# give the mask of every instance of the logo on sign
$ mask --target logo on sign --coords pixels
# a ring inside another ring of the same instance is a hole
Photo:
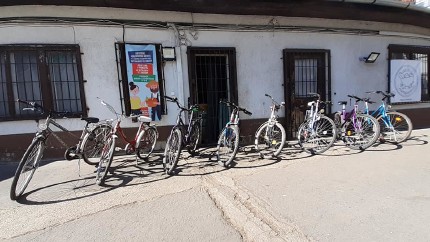
[[[399,68],[399,69],[395,75],[394,79],[395,85],[396,90],[398,94],[404,97],[408,97],[416,91],[416,90],[420,85],[420,77],[416,69],[409,65],[404,65]]]

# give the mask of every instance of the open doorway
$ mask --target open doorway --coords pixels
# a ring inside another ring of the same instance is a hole
[[[193,104],[199,104],[203,112],[202,135],[202,145],[208,145],[216,143],[219,133],[228,121],[229,117],[229,109],[218,102],[221,100],[228,100],[237,102],[237,88],[236,73],[235,48],[210,48],[188,47],[188,57],[190,93],[190,98],[189,102]]]

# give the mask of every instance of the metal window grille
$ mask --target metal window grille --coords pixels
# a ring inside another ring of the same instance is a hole
[[[83,85],[79,47],[77,46],[50,45],[36,46],[11,46],[0,46],[1,61],[0,62],[0,120],[32,119],[41,115],[30,111],[22,111],[25,105],[15,102],[18,99],[37,102],[45,107],[45,109],[50,110],[69,112],[71,117],[77,116],[86,115],[85,101],[83,95]]]
[[[422,65],[421,86],[422,87],[421,94],[421,101],[430,101],[430,81],[429,83],[430,75],[429,71],[430,69],[430,64],[429,59],[430,51],[430,47],[416,46],[389,45],[389,49],[390,55],[390,60],[398,59],[411,60],[420,60]]]
[[[65,52],[61,51],[55,52],[47,52],[47,60],[50,74],[51,78],[51,83],[54,105],[54,110],[68,110],[71,112],[79,112],[82,108],[80,97],[79,86],[78,67],[75,53]]]

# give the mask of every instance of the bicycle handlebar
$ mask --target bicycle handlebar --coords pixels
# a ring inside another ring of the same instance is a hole
[[[224,100],[220,100],[220,103],[223,103],[229,105],[227,106],[232,106],[236,109],[238,109],[238,110],[243,112],[248,115],[252,115],[252,112],[251,112],[244,108],[240,107],[237,105],[229,101]]]
[[[284,102],[280,102],[282,103],[280,104],[274,100],[272,96],[268,94],[265,94],[265,96],[270,98],[274,104],[277,109],[279,109],[283,106],[285,106],[285,103]]]
[[[31,106],[36,109],[41,109],[39,110],[45,111],[45,110],[42,106],[35,102],[31,102],[18,99],[16,101],[20,103],[21,103]]]
[[[26,101],[19,99],[15,100],[20,103],[22,103],[31,106],[33,111],[35,111],[35,109],[41,111],[42,114],[48,111],[45,108],[39,104],[35,102]],[[67,111],[63,112],[60,112],[52,110],[51,110],[48,112],[50,116],[58,117],[62,117],[61,118],[68,116],[67,115],[71,113]]]
[[[193,109],[197,108],[198,110],[200,106],[197,104],[192,105],[189,109],[186,108],[180,105],[178,99],[176,97],[164,96],[166,99],[168,101],[176,103],[179,109],[180,108],[182,110],[190,112],[194,110]]]
[[[317,93],[308,93],[308,95],[315,97],[318,97],[316,98],[320,99],[320,95]]]
[[[383,99],[381,100],[385,100],[387,98],[393,97],[396,95],[394,94],[389,92],[379,91],[367,91],[369,92],[365,92],[369,94],[370,93],[374,93],[383,95]]]
[[[372,104],[376,102],[370,101],[370,98],[360,98],[354,95],[347,95],[348,97],[356,99],[356,102],[358,102],[362,101]]]

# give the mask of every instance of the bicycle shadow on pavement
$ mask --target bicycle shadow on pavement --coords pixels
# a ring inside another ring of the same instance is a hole
[[[399,144],[390,143],[386,142],[381,142],[377,141],[375,144],[370,147],[366,149],[366,151],[379,152],[388,152],[398,150],[403,148],[403,145]]]
[[[121,187],[132,186],[150,183],[169,178],[168,176],[160,177],[159,174],[164,172],[163,171],[162,167],[151,167],[149,164],[153,162],[158,162],[159,158],[155,159],[150,159],[144,168],[141,164],[137,165],[134,159],[118,156],[120,157],[114,157],[111,168],[104,183],[100,186],[95,184],[95,174],[90,174],[78,179],[73,179],[66,181],[60,182],[37,188],[22,195],[17,201],[19,203],[29,205],[41,205],[52,204],[76,200],[99,195],[103,193],[111,191]],[[135,178],[139,178],[146,179],[142,182]],[[133,165],[126,165],[131,163]]]
[[[14,162],[10,161],[5,162],[1,161],[0,162],[0,182],[14,177],[16,170],[19,164],[19,161]],[[56,161],[58,161],[58,159],[44,159],[39,163],[39,167],[42,167]]]
[[[163,180],[170,178],[170,176],[165,175],[165,173],[162,164],[162,154],[153,155],[144,161],[141,161],[136,164],[136,158],[122,157],[119,161],[118,159],[118,164],[112,164],[111,169],[109,173],[103,186],[106,187],[126,187],[147,184]],[[117,183],[126,177],[130,177],[131,181],[122,185]],[[159,176],[164,174],[165,176]]]
[[[178,161],[177,167],[176,168],[172,175],[183,176],[195,176],[206,175],[220,172],[226,170],[227,168],[220,166],[217,161],[216,156],[216,147],[205,147],[197,150],[194,155],[192,155],[186,151],[182,151]]]
[[[363,152],[364,150],[357,149],[357,150],[349,148],[341,141],[338,141],[334,143],[328,150],[321,154],[318,155],[322,156],[326,156],[330,157],[343,156],[355,155]]]
[[[95,176],[92,176],[83,178],[70,180],[62,182],[56,183],[35,189],[25,193],[18,199],[16,201],[21,204],[30,205],[40,205],[53,204],[70,201],[81,199],[98,195],[115,189],[120,186],[113,187],[109,187],[108,189],[95,185]],[[123,179],[120,184],[125,184],[131,181],[131,178],[127,179]]]
[[[411,146],[422,145],[426,145],[430,142],[429,141],[425,139],[429,139],[428,136],[429,135],[421,135],[417,136],[413,136],[409,138],[409,139],[402,143],[400,143],[404,146]]]
[[[422,138],[423,137],[429,137],[426,135],[421,135],[419,136],[414,136],[401,143],[392,143],[385,141],[386,142],[381,142],[377,141],[373,146],[368,148],[367,150],[372,151],[392,151],[402,149],[402,148],[410,146],[425,145],[429,143],[428,141]]]

